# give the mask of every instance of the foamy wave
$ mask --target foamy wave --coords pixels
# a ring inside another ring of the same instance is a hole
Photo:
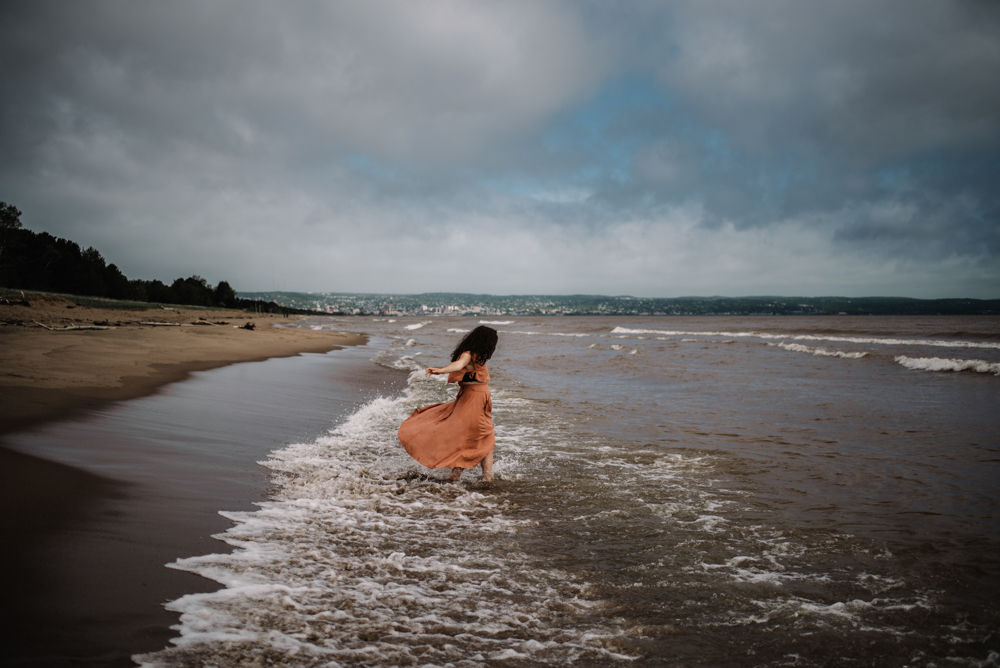
[[[414,330],[419,329],[430,323],[430,321],[423,322],[407,325],[404,328],[408,330]]]
[[[571,337],[578,338],[595,336],[587,333],[574,333],[552,332],[522,331],[505,331],[500,332],[506,334],[533,335],[550,336]]]
[[[167,649],[133,658],[143,666],[252,665],[259,661],[275,665],[482,665],[512,657],[535,664],[567,665],[579,660],[605,662],[635,658],[616,652],[618,631],[600,626],[585,588],[570,575],[520,555],[504,537],[534,524],[532,520],[514,518],[505,495],[475,483],[475,472],[466,473],[463,484],[443,483],[444,472],[427,473],[400,448],[395,429],[417,406],[454,397],[456,388],[430,380],[414,369],[404,398],[372,400],[324,438],[275,451],[263,465],[273,470],[274,494],[257,512],[223,513],[237,525],[217,537],[236,548],[235,552],[182,559],[170,566],[205,576],[226,586],[220,591],[184,596],[166,606],[180,614],[180,637]],[[500,416],[496,473],[502,478],[517,480],[522,450],[533,463],[536,430],[528,425],[505,430]],[[496,415],[531,408],[528,401],[495,392]]]
[[[942,347],[1000,349],[1000,343],[964,341],[952,341],[921,339],[904,339],[873,337],[862,337],[823,335],[809,335],[805,334],[795,335],[751,331],[747,332],[666,330],[639,329],[615,327],[610,334],[658,334],[672,336],[716,336],[781,340],[821,341],[886,345],[930,346]]]
[[[967,360],[936,358],[911,358],[904,356],[896,356],[895,361],[899,364],[909,369],[929,371],[972,371],[980,373],[988,373],[1000,376],[1000,363],[993,363],[981,360]]]
[[[888,598],[874,598],[870,600],[857,599],[829,604],[817,604],[804,599],[794,597],[776,606],[764,614],[734,617],[728,623],[734,625],[773,623],[790,623],[809,618],[835,622],[839,621],[848,623],[853,627],[863,624],[873,614],[883,614],[891,612],[908,612],[916,610],[930,611],[934,606],[927,600],[919,599],[912,603],[901,603],[897,600]]]
[[[449,328],[448,327],[447,332],[458,333],[466,333],[472,330],[467,329],[457,328],[456,328]]]
[[[493,325],[508,325],[513,324],[517,321],[510,320],[504,321],[498,321],[480,320],[478,324]]]
[[[811,354],[815,356],[832,357],[851,359],[861,359],[869,354],[866,352],[858,352],[830,351],[823,348],[815,348],[799,344],[780,342],[782,343],[768,343],[769,346],[776,346],[792,352],[801,352]]]

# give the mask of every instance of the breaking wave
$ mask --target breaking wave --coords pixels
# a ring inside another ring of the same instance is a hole
[[[815,348],[799,344],[779,342],[781,343],[768,343],[769,346],[775,346],[793,352],[809,353],[815,356],[834,357],[852,359],[861,359],[869,354],[866,352],[846,352],[837,350],[831,351],[821,348]]]
[[[959,348],[979,348],[1000,350],[1000,343],[965,341],[950,341],[930,339],[901,339],[893,338],[825,335],[796,334],[780,334],[754,331],[746,332],[665,330],[637,329],[620,327],[615,327],[610,333],[615,334],[658,334],[670,336],[718,336],[748,338],[791,340],[796,341],[820,341],[890,345],[929,346]]]
[[[578,578],[520,552],[513,536],[538,522],[517,516],[506,496],[467,471],[464,483],[446,483],[442,474],[419,467],[399,446],[395,430],[416,406],[453,397],[456,388],[424,377],[406,356],[392,365],[412,369],[407,394],[397,399],[377,398],[360,409],[327,436],[273,452],[264,465],[271,470],[275,492],[257,511],[222,513],[237,525],[216,537],[236,548],[235,552],[182,559],[169,566],[213,579],[226,587],[216,592],[187,595],[166,606],[181,614],[178,637],[163,651],[133,657],[141,666],[276,665],[315,666],[364,665],[477,665],[506,660],[559,665],[582,661],[630,660],[614,638],[622,631],[604,627],[593,609],[600,604]],[[497,440],[504,453],[494,465],[498,478],[520,479],[520,458],[534,446],[531,427],[505,429],[498,423]],[[498,394],[507,411],[530,410],[530,401]]]
[[[1000,376],[1000,363],[994,363],[981,360],[968,360],[937,358],[912,358],[905,356],[898,356],[894,358],[897,363],[909,369],[928,371],[971,371],[981,373],[988,373]]]

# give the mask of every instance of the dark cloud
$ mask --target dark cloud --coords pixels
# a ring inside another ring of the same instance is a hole
[[[5,93],[0,109],[0,198],[22,208],[26,224],[97,246],[131,276],[168,278],[192,272],[252,290],[272,287],[319,290],[633,293],[642,295],[782,293],[794,292],[996,297],[1000,287],[1000,6],[992,2],[901,1],[809,3],[787,0],[647,3],[445,2],[292,3],[6,2],[0,8],[0,67]],[[479,269],[471,277],[465,269],[473,255]]]

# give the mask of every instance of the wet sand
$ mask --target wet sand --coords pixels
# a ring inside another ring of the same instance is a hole
[[[161,605],[183,594],[217,589],[215,583],[164,566],[179,557],[229,550],[210,536],[230,526],[219,510],[249,510],[266,498],[267,479],[256,463],[276,447],[299,438],[315,438],[377,387],[401,382],[395,375],[371,364],[369,346],[341,347],[365,343],[365,337],[270,327],[282,318],[257,316],[255,332],[232,327],[247,321],[245,314],[230,312],[129,312],[33,303],[32,307],[0,306],[0,424],[0,525],[6,549],[0,550],[2,666],[130,666],[130,655],[163,647],[174,634],[169,628],[178,618]],[[122,322],[113,329],[59,331],[9,324],[28,317],[54,327],[98,321]],[[201,316],[228,325],[151,327],[136,324],[154,314],[157,321],[189,323]]]
[[[252,315],[240,311],[172,310],[131,311],[80,307],[57,297],[31,296],[29,306],[0,304],[0,371],[0,435],[42,422],[65,418],[121,400],[148,395],[161,386],[187,377],[191,372],[224,366],[229,364],[290,356],[305,352],[326,352],[340,346],[364,343],[364,336],[272,326],[291,321],[276,315]],[[105,326],[109,329],[49,330],[53,328]],[[238,328],[251,320],[256,325],[253,331]],[[192,324],[198,321],[223,324]],[[143,323],[163,323],[157,326]]]

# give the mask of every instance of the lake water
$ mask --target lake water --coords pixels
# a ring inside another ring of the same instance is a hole
[[[220,537],[236,549],[182,560],[170,565],[225,584],[220,591],[186,596],[167,605],[181,614],[181,635],[170,648],[138,658],[147,665],[230,665],[272,662],[302,666],[395,665],[863,666],[986,666],[1000,661],[1000,318],[902,317],[652,317],[342,318],[307,319],[301,326],[371,334],[391,342],[371,362],[410,375],[403,394],[375,398],[343,418],[329,434],[275,450],[264,463],[271,474],[272,496],[255,511],[224,512],[236,525]],[[500,331],[500,344],[490,364],[497,440],[495,485],[481,483],[478,471],[467,472],[458,485],[444,482],[447,471],[427,471],[406,455],[395,436],[399,424],[418,406],[452,399],[457,387],[422,375],[425,365],[442,366],[462,333],[484,321]]]

